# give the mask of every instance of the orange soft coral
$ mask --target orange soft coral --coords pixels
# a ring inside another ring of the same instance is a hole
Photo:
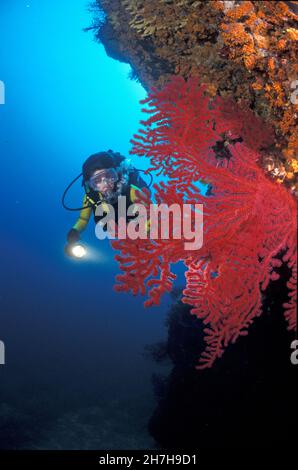
[[[216,94],[226,97],[231,97],[240,103],[245,103],[259,116],[273,124],[276,131],[276,146],[274,160],[278,160],[279,164],[273,176],[279,181],[281,177],[278,169],[297,154],[297,132],[295,128],[295,120],[297,116],[297,105],[292,102],[293,85],[298,76],[298,69],[296,64],[297,50],[297,34],[296,24],[297,16],[285,2],[270,1],[226,1],[170,0],[98,0],[98,4],[103,8],[107,16],[107,22],[97,33],[97,37],[106,45],[108,53],[130,63],[143,85],[148,89],[152,86],[162,87],[173,74],[181,75],[185,78],[198,75],[212,96]],[[292,179],[292,172],[286,172],[282,177],[282,181],[287,187],[298,191],[298,173]],[[264,162],[262,167],[267,170]]]

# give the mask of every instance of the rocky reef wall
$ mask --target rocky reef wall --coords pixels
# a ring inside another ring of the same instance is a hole
[[[240,104],[247,106],[272,126],[275,132],[275,146],[266,149],[261,165],[267,173],[279,183],[284,184],[298,196],[297,123],[298,98],[295,93],[298,86],[297,43],[298,38],[297,21],[297,2],[267,1],[213,1],[179,0],[97,0],[93,7],[96,15],[105,16],[104,21],[94,23],[95,36],[105,47],[109,56],[128,63],[132,66],[132,78],[137,78],[148,91],[153,86],[160,88],[167,82],[172,75],[180,75],[187,79],[192,76],[198,76],[201,82],[206,84],[211,96],[220,95],[224,97],[231,97]]]

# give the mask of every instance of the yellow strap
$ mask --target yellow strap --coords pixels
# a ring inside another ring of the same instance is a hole
[[[107,203],[103,202],[99,205],[101,205],[104,211],[104,212],[108,214],[110,211],[108,206]]]

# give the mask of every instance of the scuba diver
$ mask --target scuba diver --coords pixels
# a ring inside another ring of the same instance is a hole
[[[116,218],[115,221],[117,224],[118,204],[118,196],[126,196],[128,205],[133,204],[136,200],[136,192],[146,188],[148,191],[152,181],[152,175],[149,173],[151,180],[148,186],[138,173],[146,171],[134,168],[126,158],[119,153],[108,150],[91,155],[84,163],[82,169],[82,173],[71,182],[64,192],[62,199],[63,207],[68,210],[80,210],[80,214],[78,219],[69,231],[67,235],[67,243],[65,247],[66,254],[72,257],[80,257],[84,256],[84,248],[78,244],[82,232],[87,226],[93,211],[94,218],[96,225],[104,216],[96,216],[96,210],[99,205],[102,205],[103,211],[107,213],[107,204],[113,206]],[[83,178],[82,185],[85,191],[82,207],[78,208],[71,208],[65,205],[65,198],[66,194],[70,188],[82,175]]]

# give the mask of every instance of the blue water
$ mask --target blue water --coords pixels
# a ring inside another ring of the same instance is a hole
[[[65,185],[80,172],[83,161],[92,153],[111,148],[127,156],[130,148],[129,140],[137,130],[141,115],[139,100],[146,96],[141,85],[128,79],[129,66],[107,57],[103,46],[95,43],[91,34],[81,31],[93,21],[85,0],[26,0],[0,0],[0,78],[5,84],[5,104],[0,106],[1,225],[0,339],[6,346],[6,364],[0,367],[0,448],[7,448],[145,448],[153,445],[145,427],[155,404],[150,375],[160,371],[160,367],[142,356],[145,345],[165,339],[166,331],[164,324],[169,298],[164,299],[161,306],[144,310],[142,298],[126,294],[116,294],[112,289],[118,268],[108,241],[97,241],[92,222],[83,238],[92,253],[87,261],[75,262],[65,257],[63,249],[67,232],[75,221],[76,214],[64,212],[60,202]],[[71,191],[69,202],[80,205],[82,190],[79,183]],[[137,166],[146,168],[146,163],[137,158]]]

